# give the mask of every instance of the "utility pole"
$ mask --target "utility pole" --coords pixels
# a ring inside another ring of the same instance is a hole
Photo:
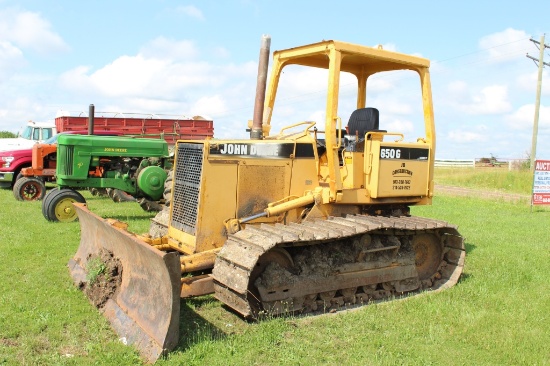
[[[528,54],[525,55],[534,61],[538,66],[538,75],[537,90],[535,108],[534,122],[532,140],[531,154],[530,159],[530,164],[531,172],[535,173],[534,172],[535,165],[534,165],[536,154],[537,137],[538,133],[538,127],[540,104],[540,97],[541,93],[542,79],[543,69],[544,65],[550,66],[550,63],[544,63],[544,52],[545,48],[550,48],[550,47],[544,43],[545,37],[545,33],[541,37],[539,42],[531,38],[530,40],[539,48],[539,58],[537,59],[533,57]]]

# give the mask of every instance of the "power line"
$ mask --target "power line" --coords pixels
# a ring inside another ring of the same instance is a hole
[[[523,38],[513,41],[512,41],[494,46],[475,51],[461,55],[451,57],[446,59],[440,60],[434,60],[434,63],[441,63],[460,58],[464,57],[481,53],[489,50],[494,49],[505,46],[515,43],[521,42],[526,40],[528,38]]]

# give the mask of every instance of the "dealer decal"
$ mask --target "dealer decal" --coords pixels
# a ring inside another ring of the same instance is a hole
[[[411,190],[411,177],[413,176],[413,172],[405,167],[405,163],[402,163],[400,168],[392,171],[392,190],[402,191]]]

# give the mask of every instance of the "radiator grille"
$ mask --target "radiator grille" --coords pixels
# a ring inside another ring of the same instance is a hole
[[[58,145],[58,154],[57,159],[58,161],[57,166],[61,168],[57,173],[58,175],[73,176],[74,152],[74,145]]]
[[[200,189],[203,161],[203,144],[189,143],[179,143],[177,146],[177,159],[174,174],[174,186],[172,196],[172,203],[173,207],[172,211],[171,226],[187,233],[191,235],[195,235],[197,220],[197,215],[200,193]]]

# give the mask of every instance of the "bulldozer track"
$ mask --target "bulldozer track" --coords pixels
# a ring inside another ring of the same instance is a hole
[[[331,217],[310,222],[254,226],[250,226],[230,236],[217,257],[213,270],[215,297],[246,317],[256,318],[263,313],[275,315],[290,312],[317,312],[355,306],[424,290],[437,290],[450,287],[457,283],[464,266],[465,250],[463,240],[456,227],[443,221],[411,216],[392,217],[349,215],[344,218]],[[419,261],[424,261],[433,268],[424,276]],[[436,244],[424,247],[415,243],[430,240]]]

